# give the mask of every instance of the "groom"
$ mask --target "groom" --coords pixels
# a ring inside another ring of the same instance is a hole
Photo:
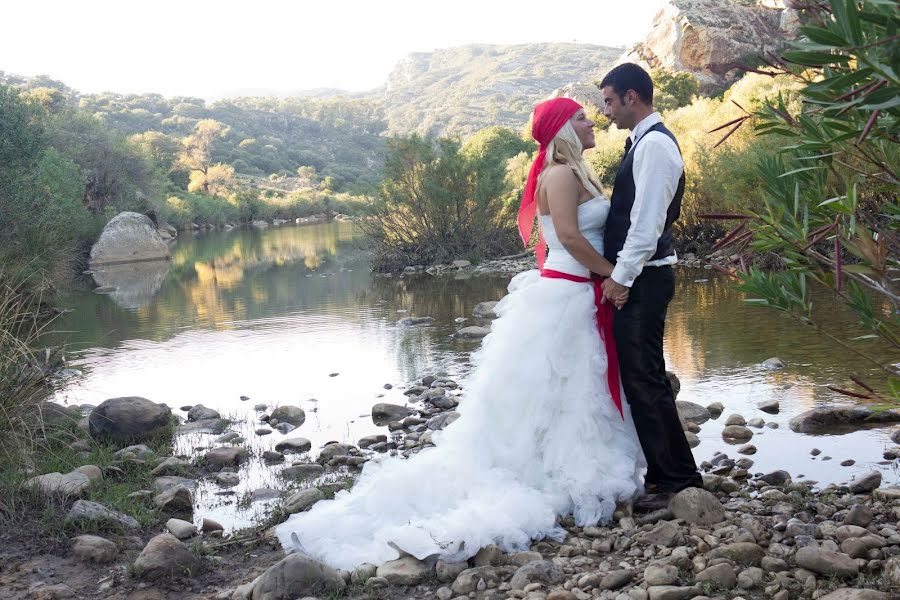
[[[673,494],[687,487],[702,487],[702,481],[679,420],[671,385],[666,374],[663,352],[664,324],[668,305],[674,294],[673,266],[677,261],[673,244],[672,224],[678,218],[685,184],[684,166],[675,137],[662,123],[652,104],[653,84],[649,74],[636,64],[626,63],[613,68],[599,84],[604,103],[604,114],[619,127],[632,130],[625,146],[625,154],[616,175],[604,240],[605,257],[616,266],[603,285],[606,301],[613,302],[624,292],[628,292],[628,301],[614,316],[614,330],[622,382],[648,465],[645,487],[648,495],[635,502],[635,508],[649,510],[666,507]]]

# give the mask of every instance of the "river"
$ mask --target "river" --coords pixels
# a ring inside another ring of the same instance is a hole
[[[465,387],[469,355],[479,342],[458,341],[451,336],[459,327],[475,323],[471,310],[478,302],[502,298],[509,276],[477,275],[465,270],[442,276],[383,277],[370,273],[361,235],[352,223],[332,223],[182,234],[172,249],[172,261],[128,266],[97,278],[111,292],[97,293],[92,280],[69,292],[63,302],[73,310],[56,321],[51,343],[66,343],[71,366],[83,371],[55,397],[61,403],[95,405],[112,396],[140,396],[169,405],[181,416],[183,407],[203,403],[233,420],[254,455],[274,446],[283,434],[256,436],[258,405],[299,404],[307,413],[306,423],[293,433],[311,439],[314,449],[331,440],[353,443],[364,436],[388,431],[371,423],[370,408],[377,402],[405,403],[404,387],[427,373],[446,373]],[[882,459],[891,428],[871,429],[842,435],[808,436],[791,432],[788,419],[818,405],[853,402],[826,387],[846,384],[849,372],[877,381],[882,377],[868,362],[830,343],[784,315],[746,303],[733,284],[712,270],[678,268],[676,295],[669,312],[665,344],[667,365],[682,380],[680,398],[706,406],[718,400],[727,407],[721,418],[703,424],[694,453],[699,463],[720,450],[739,457],[720,435],[727,415],[739,413],[748,419],[761,417],[778,428],[754,429],[754,472],[782,469],[823,484],[845,482],[864,471],[880,469],[886,482],[900,481],[897,464]],[[279,487],[276,468],[253,461],[242,468],[241,485],[225,492],[210,482],[201,483],[195,497],[205,516],[217,518],[230,528],[244,525],[264,512],[267,502],[249,503],[248,492],[261,487]],[[861,334],[851,315],[824,293],[814,299],[833,333],[848,339]],[[213,442],[206,436],[179,441],[178,451],[188,455]],[[400,327],[397,322],[405,316],[431,316],[435,321],[423,326]],[[781,412],[770,416],[756,409],[760,402],[771,399],[780,401]],[[787,364],[783,370],[766,370],[760,363],[775,355]],[[852,342],[873,355],[887,351],[870,340]],[[817,458],[809,453],[814,447],[823,451]],[[840,466],[846,458],[856,461],[852,466]]]

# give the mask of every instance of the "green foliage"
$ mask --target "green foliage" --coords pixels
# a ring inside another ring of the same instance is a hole
[[[786,269],[781,273],[764,273],[748,268],[752,254],[740,258],[742,287],[766,304],[813,325],[819,332],[851,351],[864,355],[888,373],[890,395],[898,399],[893,382],[900,373],[889,356],[876,357],[818,327],[806,284],[808,278],[832,290],[857,315],[864,330],[900,351],[900,291],[897,287],[900,215],[896,200],[900,191],[898,129],[900,113],[900,53],[895,39],[900,20],[895,3],[872,0],[860,2],[833,0],[828,4],[808,8],[804,37],[782,56],[781,70],[800,84],[803,105],[797,108],[780,94],[756,109],[751,119],[758,135],[782,137],[778,154],[761,158],[758,168],[764,204],[748,212],[746,222],[725,241],[742,252],[778,254]],[[860,384],[864,397],[880,397],[872,388]]]
[[[655,69],[651,74],[654,86],[654,107],[660,111],[668,111],[688,105],[697,94],[699,89],[699,82],[690,72],[675,72],[664,69]]]
[[[372,266],[377,270],[396,270],[412,264],[428,264],[464,257],[475,259],[508,251],[517,246],[512,208],[503,201],[509,189],[506,178],[506,163],[521,147],[512,132],[498,128],[478,137],[476,141],[463,147],[455,140],[444,138],[436,140],[415,136],[391,139],[382,188],[372,210],[372,218],[362,225],[376,248]]]

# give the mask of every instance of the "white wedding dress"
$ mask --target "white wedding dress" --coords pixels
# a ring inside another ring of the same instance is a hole
[[[276,529],[283,548],[303,552],[335,568],[350,569],[364,563],[379,565],[399,557],[398,548],[421,559],[435,554],[446,560],[464,560],[492,542],[507,551],[527,550],[533,539],[565,537],[556,516],[571,514],[579,526],[609,522],[617,502],[630,500],[642,491],[643,455],[623,393],[624,421],[614,404],[607,383],[607,358],[596,326],[593,288],[590,284],[541,277],[534,269],[513,277],[507,294],[494,309],[498,316],[479,350],[473,355],[474,373],[467,379],[458,420],[432,437],[435,445],[408,459],[387,456],[367,463],[352,490],[339,492],[333,500],[317,502],[309,512],[294,514]],[[610,207],[607,199],[598,196],[578,207],[579,228],[589,241],[602,253],[603,227]],[[568,254],[559,242],[549,216],[538,216],[549,250],[545,268],[588,277],[589,271]]]

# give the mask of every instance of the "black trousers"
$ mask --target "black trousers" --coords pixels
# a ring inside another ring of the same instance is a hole
[[[702,487],[702,481],[679,420],[671,384],[666,375],[663,348],[664,325],[668,306],[674,294],[674,273],[671,266],[645,267],[632,286],[627,302],[622,309],[614,311],[614,330],[622,382],[641,444],[648,463],[646,484],[655,484],[660,491],[679,491],[687,487]]]

